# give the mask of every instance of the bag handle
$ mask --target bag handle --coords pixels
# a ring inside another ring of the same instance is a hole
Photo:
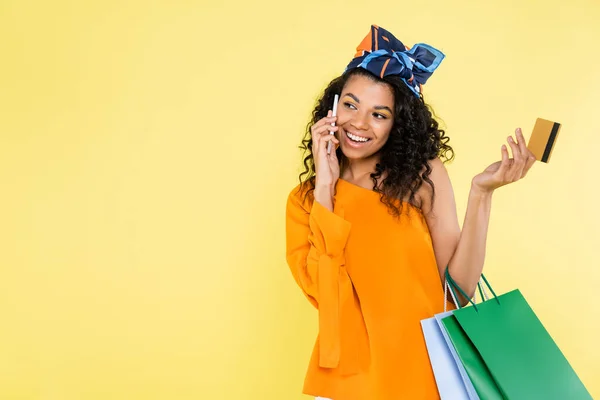
[[[469,302],[474,308],[477,313],[478,311],[477,306],[473,300],[467,295],[453,279],[449,273],[448,266],[445,272],[445,298],[444,311],[446,311],[447,293],[447,289],[450,288],[452,298],[457,308],[461,308],[460,304],[457,300],[457,295],[454,289],[457,289]],[[478,283],[478,288],[482,298],[482,302],[489,300],[489,299],[482,285],[482,280],[493,295],[495,300],[500,304],[500,301],[485,276],[482,273],[480,279]]]
[[[448,311],[447,310],[448,294],[448,288],[450,288],[450,294],[456,306],[460,309],[461,307],[457,300],[457,296],[456,293],[452,287],[450,287],[447,278],[444,281],[444,312]],[[480,279],[477,286],[481,297],[481,302],[489,300],[488,294],[485,288],[482,284],[484,280]],[[474,303],[476,298],[477,292],[475,292],[473,297]]]

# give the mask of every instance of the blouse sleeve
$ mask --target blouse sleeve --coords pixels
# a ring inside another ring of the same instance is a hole
[[[286,259],[295,280],[309,300],[319,311],[320,367],[333,368],[338,366],[340,355],[340,302],[353,297],[353,287],[344,265],[345,261],[344,254],[351,228],[351,224],[343,218],[343,210],[336,206],[333,213],[315,200],[310,208],[305,205],[299,192],[293,191],[288,198],[286,210]]]

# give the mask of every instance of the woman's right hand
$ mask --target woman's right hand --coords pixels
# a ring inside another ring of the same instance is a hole
[[[336,149],[339,144],[339,140],[331,132],[337,132],[339,127],[330,125],[338,119],[332,116],[332,111],[330,110],[327,116],[321,119],[311,127],[312,142],[312,152],[315,165],[316,176],[315,189],[315,199],[328,208],[333,209],[333,190],[339,178],[340,172],[339,163],[336,153]],[[333,142],[332,146],[331,153],[327,155],[328,142]]]
[[[327,116],[321,119],[311,127],[312,141],[312,150],[316,173],[316,186],[334,186],[339,177],[339,164],[335,150],[339,142],[335,135],[329,133],[338,131],[338,126],[331,126],[331,123],[335,122],[338,117],[332,117],[332,111],[330,110]],[[327,155],[327,149],[329,141],[333,142],[332,146],[331,153]]]

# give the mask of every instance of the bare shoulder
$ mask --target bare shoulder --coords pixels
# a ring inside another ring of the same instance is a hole
[[[452,188],[449,175],[446,167],[442,160],[438,157],[437,157],[427,162],[431,170],[428,178],[433,182],[434,188],[427,182],[423,182],[423,183],[417,192],[417,196],[423,212],[427,214],[431,211],[432,203],[432,196],[435,190],[436,199],[440,197],[445,198],[447,195],[452,193]],[[425,173],[426,169],[425,166],[421,172],[421,177]]]

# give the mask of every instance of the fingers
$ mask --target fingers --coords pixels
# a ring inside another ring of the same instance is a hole
[[[519,142],[519,146],[521,153],[525,159],[525,164],[521,174],[519,178],[524,178],[531,167],[532,167],[536,160],[534,154],[528,149],[526,145],[526,141],[522,133],[522,130],[519,128],[517,131],[517,138]]]
[[[323,144],[323,138],[335,138],[335,134],[330,134],[330,131],[336,132],[340,128],[336,127],[333,127],[326,125],[317,129],[313,135],[313,153],[318,155],[320,148]]]
[[[328,134],[322,134],[318,139],[317,154],[321,157],[331,157],[333,154],[335,157],[335,151],[339,145],[339,141],[334,135]],[[331,152],[328,154],[327,150],[329,146],[329,142],[331,142]]]
[[[530,155],[527,160],[526,163],[526,164],[521,177],[522,178],[526,176],[528,172],[535,163],[536,159],[534,155]]]
[[[339,128],[338,126],[324,125],[315,129],[314,133],[313,134],[313,139],[318,139],[321,135],[326,134],[330,134],[330,132],[336,132]]]
[[[516,136],[518,143],[519,148],[522,155],[527,158],[529,154],[529,150],[528,150],[526,145],[526,141],[523,135],[521,128],[516,129]]]
[[[515,133],[516,133],[517,142],[512,136],[508,137],[508,142],[511,148],[513,158],[509,160],[509,167],[503,172],[502,179],[507,183],[516,181],[524,177],[535,162],[535,157],[531,151],[527,148],[525,139],[520,128],[518,128]],[[503,145],[503,156],[504,158],[505,147]]]
[[[336,147],[340,143],[338,139],[333,135],[327,134],[323,134],[319,139],[320,144],[319,145],[320,148],[322,148],[326,149],[328,145],[328,142],[332,142]]]
[[[320,143],[319,137],[325,133],[330,134],[328,133],[337,131],[338,127],[332,125],[338,118],[332,116],[332,112],[333,111],[329,110],[327,116],[321,119],[310,128],[311,132],[312,140],[312,151],[314,155],[319,153],[319,147]]]
[[[336,122],[337,121],[337,117],[335,117],[331,116],[332,112],[331,109],[328,113],[327,117],[325,117],[321,119],[311,127],[311,133],[313,136],[313,140],[315,139],[314,136],[317,130],[321,130],[325,127],[327,127],[331,128],[331,124]]]
[[[324,134],[328,134],[332,132],[336,132],[339,127],[331,125],[338,119],[332,116],[332,112],[333,111],[329,110],[327,116],[321,119],[311,127],[311,133],[313,141],[313,144],[317,144],[319,141],[319,137]]]
[[[511,165],[508,152],[506,145],[502,145],[501,152],[501,163],[497,172],[498,176],[502,181],[506,181],[505,177]]]
[[[525,158],[521,152],[519,145],[515,141],[511,135],[508,139],[509,145],[510,145],[513,157],[513,162],[507,174],[507,181],[513,182],[520,179],[523,169],[525,165]]]

